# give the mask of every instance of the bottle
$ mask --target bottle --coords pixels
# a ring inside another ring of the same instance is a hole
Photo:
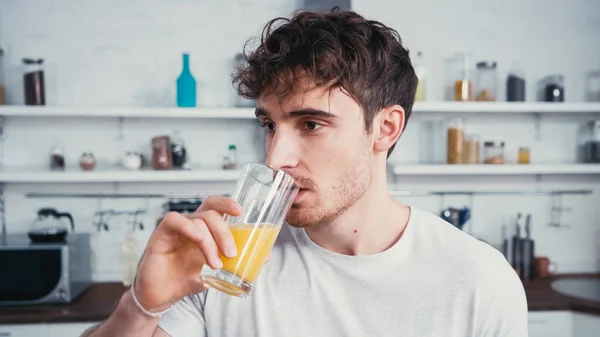
[[[525,74],[518,62],[514,62],[508,74],[506,85],[506,100],[509,102],[524,102],[526,94],[526,87]]]
[[[22,60],[25,67],[25,71],[23,77],[25,105],[45,105],[45,86],[43,64],[43,59],[33,59],[25,58]]]
[[[129,230],[127,235],[121,247],[122,259],[122,267],[123,275],[122,281],[123,285],[127,287],[132,285],[135,278],[137,269],[138,261],[138,256],[137,252],[139,246],[133,230]]]
[[[0,46],[0,105],[4,105],[7,104],[6,95],[5,79],[4,74],[3,54],[4,52],[2,48]]]
[[[415,96],[415,101],[426,101],[426,70],[425,66],[422,52],[417,52],[417,57],[415,61],[415,72],[418,79],[418,83]]]
[[[177,105],[180,107],[196,107],[196,81],[193,76],[190,70],[189,63],[189,56],[186,52],[183,55],[183,65],[181,73],[177,80]]]

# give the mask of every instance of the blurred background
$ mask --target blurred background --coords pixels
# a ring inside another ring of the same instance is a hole
[[[553,275],[597,275],[600,271],[600,29],[600,3],[596,0],[414,1],[368,0],[255,0],[89,1],[0,0],[0,222],[3,240],[0,253],[0,336],[74,336],[84,327],[104,319],[134,276],[135,266],[151,232],[167,211],[192,212],[207,194],[231,194],[242,164],[264,160],[264,135],[254,119],[253,102],[238,97],[231,84],[231,73],[248,39],[259,35],[265,23],[276,16],[288,17],[298,9],[327,9],[337,5],[396,28],[409,51],[420,80],[413,115],[389,162],[390,191],[399,201],[436,213],[464,231],[502,251],[527,285]],[[575,336],[576,327],[599,327],[600,305],[597,301],[597,320],[575,316],[564,306],[536,307],[531,335]],[[40,247],[30,241],[57,241],[41,255],[30,252]],[[101,289],[112,296],[90,295],[90,289]],[[67,314],[75,308],[83,313],[78,319]],[[600,298],[600,284],[583,295],[596,292]],[[66,269],[77,271],[68,275],[60,273]]]

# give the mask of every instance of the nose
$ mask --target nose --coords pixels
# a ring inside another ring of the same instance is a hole
[[[292,130],[286,131],[279,127],[271,137],[267,137],[266,144],[266,148],[267,156],[266,165],[271,168],[277,170],[282,170],[295,168],[298,164],[299,160],[299,141]]]

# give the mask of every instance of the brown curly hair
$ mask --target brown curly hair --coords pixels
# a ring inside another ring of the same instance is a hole
[[[402,106],[405,111],[405,127],[411,113],[418,81],[410,60],[409,51],[402,46],[402,41],[397,31],[379,22],[368,20],[353,11],[344,11],[334,8],[330,13],[324,13],[309,11],[301,11],[294,14],[291,19],[279,17],[268,22],[263,30],[259,46],[252,52],[244,54],[247,64],[234,73],[233,82],[241,96],[252,99],[257,99],[263,95],[276,95],[282,99],[297,90],[302,76],[308,76],[312,84],[342,89],[353,97],[363,109],[366,131],[371,132],[373,119],[380,110],[395,104]],[[394,148],[395,144],[388,151],[388,157]]]

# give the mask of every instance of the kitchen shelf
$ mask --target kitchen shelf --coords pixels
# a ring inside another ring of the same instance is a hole
[[[393,167],[393,173],[400,176],[405,175],[413,175],[417,176],[430,175],[522,175],[573,175],[600,174],[600,164],[525,164],[521,165],[517,164],[491,165],[493,164],[465,165],[411,165],[395,164]]]
[[[62,171],[52,171],[40,169],[6,168],[0,170],[0,183],[98,183],[129,182],[133,183],[140,182],[213,182],[236,181],[241,171],[235,170],[206,169],[158,171],[150,170],[128,170],[116,168],[112,169],[99,169],[92,171],[82,171],[77,168],[69,169]]]
[[[233,107],[211,108],[205,107],[189,108],[167,107],[103,107],[81,106],[8,106],[0,106],[0,116],[9,117],[72,117],[95,118],[158,118],[187,119],[255,119],[254,108],[237,108]],[[600,114],[600,103],[587,102],[573,103],[568,102],[560,103],[532,102],[442,102],[415,102],[413,109],[416,118],[428,115],[465,114],[549,114],[559,115],[564,114],[570,115],[577,114]]]

